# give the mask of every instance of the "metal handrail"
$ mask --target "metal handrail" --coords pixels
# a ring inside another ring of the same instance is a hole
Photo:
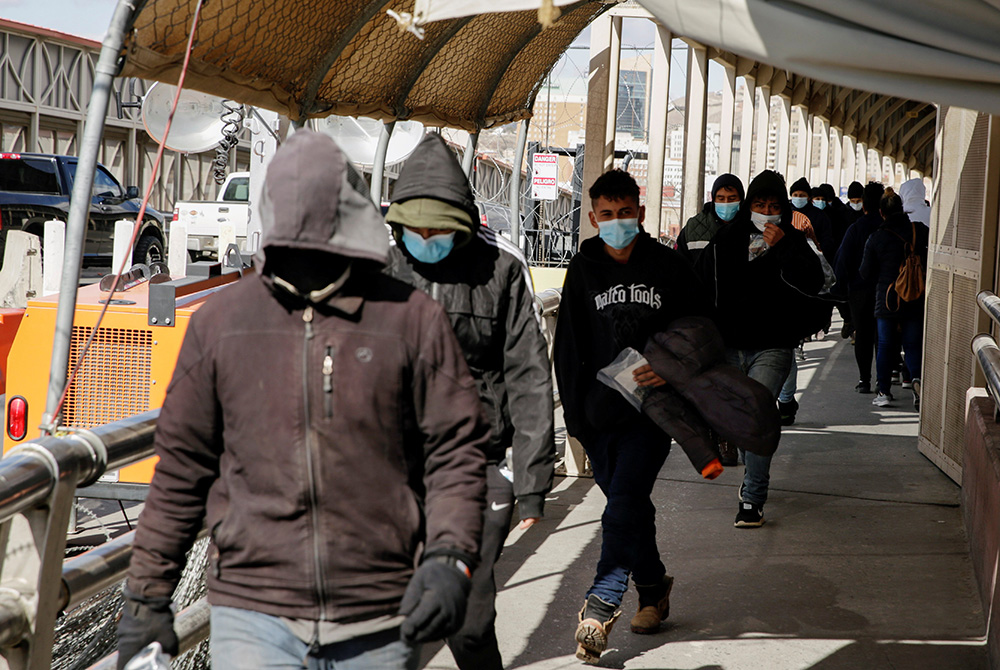
[[[977,302],[982,309],[990,315],[994,322],[1000,325],[1000,298],[992,292],[988,290],[982,290],[977,296]]]
[[[971,347],[984,374],[988,393],[993,400],[995,405],[994,418],[1000,421],[1000,350],[995,339],[990,334],[979,334],[972,340]],[[977,302],[981,309],[989,315],[995,324],[1000,325],[1000,298],[990,291],[984,290],[977,295]]]
[[[178,613],[175,619],[174,630],[178,638],[178,657],[189,651],[202,641],[207,638],[210,632],[210,606],[207,599],[203,597]],[[112,670],[116,668],[118,655],[117,650],[91,666],[88,670]]]

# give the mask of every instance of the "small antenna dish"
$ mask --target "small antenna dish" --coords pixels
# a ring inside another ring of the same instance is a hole
[[[362,166],[369,166],[373,165],[383,122],[365,117],[330,116],[316,121],[316,128],[333,138],[352,162]],[[388,147],[385,162],[389,165],[403,161],[411,154],[424,136],[424,125],[415,121],[396,121]]]
[[[223,138],[223,128],[226,122],[221,118],[227,111],[222,98],[184,88],[181,93],[166,146],[170,150],[186,153],[199,153],[214,148]],[[155,83],[148,90],[142,101],[141,115],[143,124],[148,134],[159,143],[162,139],[177,88],[171,84]]]

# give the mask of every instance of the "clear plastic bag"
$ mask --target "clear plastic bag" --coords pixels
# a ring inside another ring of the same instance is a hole
[[[640,387],[634,379],[633,374],[636,369],[649,363],[639,352],[632,348],[625,348],[615,359],[612,363],[598,371],[597,376],[598,380],[621,393],[637,411],[641,411],[642,403],[653,387]]]

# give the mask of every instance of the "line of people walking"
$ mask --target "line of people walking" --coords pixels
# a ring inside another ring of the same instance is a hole
[[[368,189],[333,141],[321,134],[299,130],[283,143],[267,172],[260,206],[263,234],[254,274],[206,303],[191,320],[161,412],[154,444],[159,460],[136,536],[118,631],[120,668],[152,641],[172,655],[178,652],[171,598],[190,550],[203,526],[211,535],[208,575],[213,665],[220,668],[416,669],[422,643],[444,639],[462,670],[503,668],[495,627],[495,566],[516,513],[527,531],[543,516],[555,464],[552,378],[527,266],[515,245],[478,224],[472,190],[455,156],[439,135],[429,134],[403,168],[384,220],[368,197]],[[635,634],[654,634],[669,615],[673,581],[657,550],[653,485],[675,439],[700,475],[713,479],[729,461],[728,444],[745,465],[734,526],[745,530],[763,526],[771,462],[789,404],[778,400],[792,373],[797,344],[830,325],[835,265],[848,267],[839,283],[849,294],[858,352],[863,344],[862,293],[888,282],[910,247],[926,259],[926,233],[912,225],[899,195],[876,195],[872,184],[858,197],[865,215],[845,225],[859,211],[799,179],[789,193],[782,175],[765,169],[746,188],[734,174],[718,177],[703,211],[686,226],[674,251],[645,233],[639,188],[629,173],[612,169],[591,184],[587,223],[597,235],[584,241],[566,271],[552,360],[568,433],[582,442],[605,500],[600,557],[573,631],[577,657],[589,664],[600,660],[631,581],[640,599],[629,628]],[[919,378],[918,301],[881,309],[873,304],[879,398],[891,398],[881,352],[903,349],[907,367]],[[910,297],[896,283],[886,288],[886,299]],[[886,222],[874,227],[876,210]]]

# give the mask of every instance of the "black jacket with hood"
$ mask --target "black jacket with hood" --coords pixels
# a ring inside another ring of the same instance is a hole
[[[835,273],[837,277],[837,284],[834,290],[841,295],[845,296],[865,290],[873,291],[874,281],[867,281],[860,275],[860,269],[866,245],[871,234],[881,226],[883,221],[880,215],[877,211],[873,213],[865,213],[854,222],[847,230],[837,255],[835,265]]]
[[[395,614],[421,554],[458,554],[471,561],[478,555],[485,487],[483,450],[489,431],[473,381],[443,309],[426,295],[379,272],[387,250],[385,228],[363,182],[326,135],[301,130],[286,140],[270,164],[261,200],[263,237],[257,272],[209,299],[191,318],[159,418],[154,444],[159,461],[139,523],[127,580],[130,590],[141,596],[170,596],[177,583],[188,551],[204,523],[211,531],[208,577],[209,603],[293,618],[348,622]],[[271,275],[267,258],[277,248],[326,252],[332,262],[352,261],[345,282],[328,296],[302,298]]]
[[[390,249],[386,273],[422,290],[444,306],[476,383],[493,431],[486,452],[489,463],[503,460],[507,446],[512,448],[513,485],[521,519],[542,516],[545,495],[552,487],[555,458],[552,381],[546,343],[541,332],[534,301],[532,281],[523,257],[513,244],[492,231],[475,223],[478,219],[469,182],[450,149],[437,134],[428,134],[407,162],[395,185],[392,203],[400,203],[417,198],[431,198],[448,203],[470,214],[470,224],[455,220],[445,223],[456,231],[455,247],[445,259],[433,264],[419,262],[410,255],[401,240],[401,223],[414,227],[436,227],[442,223],[402,219],[392,207],[387,214],[396,242]]]
[[[815,298],[824,285],[824,272],[818,256],[808,244],[805,235],[791,225],[792,208],[788,202],[784,181],[778,173],[767,170],[758,175],[748,187],[746,197],[734,221],[719,232],[700,259],[697,270],[714,298],[717,322],[727,347],[748,350],[794,347],[806,336],[817,331],[823,303]],[[751,220],[750,202],[760,193],[777,194],[782,205],[782,217],[779,226],[785,236],[774,246],[753,260],[749,260],[749,244],[752,233],[759,232]]]
[[[655,241],[645,232],[640,232],[628,262],[619,264],[606,253],[604,243],[598,236],[585,240],[569,264],[559,308],[553,358],[567,432],[586,444],[594,431],[608,431],[635,421],[642,416],[620,394],[597,379],[597,372],[612,362],[628,346],[642,353],[649,337],[663,330],[677,317],[709,315],[711,309],[701,284],[687,260],[675,251]]]
[[[910,302],[900,301],[894,287],[901,265],[905,258],[907,247],[912,245],[915,231],[916,243],[914,250],[920,257],[925,273],[927,268],[929,228],[919,222],[911,222],[907,214],[899,213],[889,216],[881,226],[871,234],[866,244],[859,272],[863,279],[875,285],[875,317],[890,319],[923,319],[925,296]]]

